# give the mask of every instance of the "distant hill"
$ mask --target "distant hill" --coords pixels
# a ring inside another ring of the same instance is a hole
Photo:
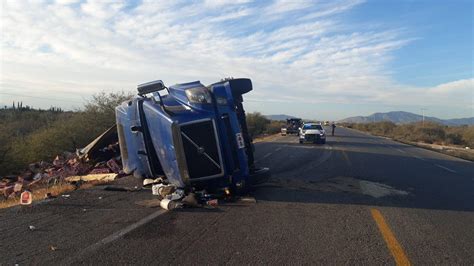
[[[265,115],[266,118],[272,120],[279,120],[277,121],[285,120],[290,118],[294,118],[296,117],[284,114],[278,114],[274,115]]]
[[[423,116],[421,115],[408,112],[400,111],[392,111],[394,112],[379,113],[375,113],[371,115],[367,116],[358,116],[346,118],[339,121],[340,122],[363,123],[377,122],[386,121],[390,121],[397,124],[404,124],[408,123],[419,122],[423,120]],[[474,125],[474,117],[467,118],[451,119],[440,119],[435,117],[431,117],[425,116],[425,121],[430,121],[435,122],[441,124],[454,126],[461,125]]]

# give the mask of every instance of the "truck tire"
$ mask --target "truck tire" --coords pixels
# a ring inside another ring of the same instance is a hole
[[[299,140],[299,143],[302,144],[304,143],[303,140]]]

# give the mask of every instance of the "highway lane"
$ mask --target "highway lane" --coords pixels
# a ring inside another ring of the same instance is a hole
[[[278,137],[275,141],[256,144],[256,158],[259,165],[271,167],[273,175],[269,182],[260,186],[252,193],[258,203],[221,206],[218,210],[186,209],[160,215],[115,241],[97,247],[74,257],[79,252],[154,213],[157,209],[139,208],[133,201],[150,197],[148,193],[120,194],[107,194],[99,206],[87,197],[102,195],[100,190],[78,191],[77,201],[47,203],[37,207],[37,212],[19,211],[15,220],[7,217],[5,211],[0,213],[2,228],[13,228],[16,232],[2,231],[8,236],[2,244],[2,250],[6,251],[0,262],[27,262],[32,255],[38,263],[64,263],[175,264],[300,264],[304,263],[333,264],[391,264],[405,260],[415,264],[474,264],[474,164],[455,158],[342,128],[337,128],[335,137],[329,137],[326,145],[299,144],[296,136]],[[31,222],[40,222],[54,211],[57,227],[47,226],[44,232],[25,232],[24,227],[15,226],[18,221],[25,226]],[[46,243],[59,243],[63,248],[53,252],[47,250]],[[78,211],[86,202],[93,215]],[[27,239],[26,244],[14,241],[15,235]],[[56,204],[63,212],[59,213],[49,204]]]

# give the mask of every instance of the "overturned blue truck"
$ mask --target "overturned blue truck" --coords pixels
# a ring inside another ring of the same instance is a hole
[[[138,95],[116,107],[117,129],[124,172],[140,178],[149,178],[162,177],[170,184],[176,187],[213,190],[224,190],[239,193],[255,185],[266,181],[270,175],[269,169],[256,167],[254,161],[254,148],[247,127],[242,95],[252,90],[252,83],[250,79],[230,79],[205,86],[198,81],[174,85],[167,88],[161,80],[138,85]]]

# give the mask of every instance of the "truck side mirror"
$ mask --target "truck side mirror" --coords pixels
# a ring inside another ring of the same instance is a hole
[[[242,78],[238,78],[240,79],[236,79],[228,80],[229,84],[231,88],[232,93],[234,96],[239,96],[248,92],[252,90],[252,83],[250,79]]]
[[[148,82],[137,86],[138,94],[141,95],[147,94],[150,93],[160,91],[166,88],[161,80],[155,80],[157,81]]]

